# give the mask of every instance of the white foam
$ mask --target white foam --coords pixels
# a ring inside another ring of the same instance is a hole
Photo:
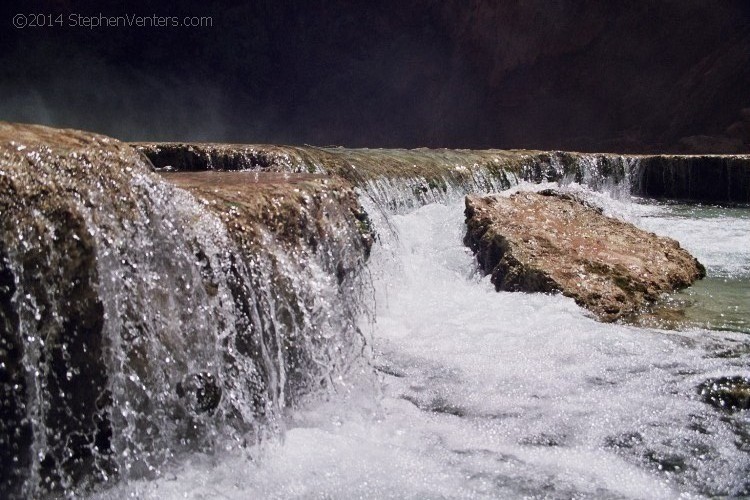
[[[477,275],[473,257],[463,245],[463,207],[460,202],[447,205],[434,204],[391,219],[397,238],[382,232],[383,245],[375,249],[371,266],[376,281],[377,321],[373,335],[375,356],[383,387],[379,404],[373,408],[370,389],[354,389],[345,397],[329,399],[293,417],[284,442],[267,443],[255,462],[236,450],[214,457],[198,457],[176,470],[171,478],[128,484],[106,494],[112,496],[131,494],[145,498],[496,498],[500,497],[565,498],[685,498],[707,494],[737,494],[748,487],[749,455],[735,446],[736,436],[718,413],[698,399],[696,386],[711,375],[750,375],[744,360],[713,357],[710,351],[718,344],[748,342],[746,336],[705,331],[669,332],[598,323],[566,297],[495,292],[488,280]],[[666,221],[661,227],[680,232]]]

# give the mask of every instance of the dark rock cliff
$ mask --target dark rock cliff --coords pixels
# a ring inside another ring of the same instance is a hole
[[[3,5],[0,64],[0,119],[38,122],[97,130],[128,140],[200,140],[384,147],[524,148],[632,152],[733,153],[750,151],[750,8],[747,1],[658,0],[637,2],[481,0],[349,2],[227,1],[208,3],[188,0],[175,5],[149,2],[130,9],[137,14],[212,16],[213,26],[201,29],[13,29],[9,21],[18,9],[12,4]],[[25,10],[37,12],[123,15],[121,4],[87,0],[73,3],[44,0]]]

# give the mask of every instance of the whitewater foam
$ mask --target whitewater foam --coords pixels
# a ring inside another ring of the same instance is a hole
[[[377,321],[373,334],[374,363],[383,392],[374,406],[371,389],[352,387],[349,393],[322,401],[292,416],[283,442],[266,443],[258,462],[250,462],[239,452],[199,457],[175,470],[171,480],[132,482],[107,495],[131,494],[145,498],[209,497],[246,498],[495,498],[500,497],[563,498],[671,498],[721,494],[736,495],[749,490],[750,455],[742,446],[741,430],[749,424],[745,414],[727,419],[698,399],[696,386],[708,378],[721,375],[749,375],[744,360],[716,355],[717,346],[748,346],[748,336],[704,330],[666,331],[598,323],[566,297],[498,292],[477,272],[472,254],[461,244],[464,228],[461,202],[428,205],[408,214],[390,217],[393,232],[381,231],[381,244],[374,252],[370,266],[376,282]],[[698,252],[714,227],[695,225],[688,239]],[[622,206],[618,209],[647,224],[662,220],[633,214],[640,210],[656,216],[661,209]],[[715,260],[707,251],[706,263],[722,268],[737,259],[730,254]],[[680,228],[664,221],[663,225],[678,234]]]

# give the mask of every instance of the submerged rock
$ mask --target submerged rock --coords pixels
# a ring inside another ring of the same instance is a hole
[[[498,290],[534,292],[559,292],[576,300],[579,305],[593,311],[602,321],[613,321],[637,310],[663,293],[688,286],[705,275],[704,267],[674,240],[643,231],[628,223],[604,216],[601,211],[572,196],[548,191],[540,193],[520,192],[509,197],[497,196],[466,196],[467,231],[464,242],[475,251],[481,268],[489,275]]]
[[[710,379],[701,384],[698,388],[699,393],[702,397],[703,401],[717,408],[729,411],[747,410],[750,409],[750,378],[737,376],[733,377],[722,377],[714,379]]]
[[[213,374],[205,371],[200,372],[187,375],[182,381],[177,383],[176,388],[177,395],[185,400],[189,408],[196,413],[205,412],[211,412],[217,408],[221,399],[222,394],[222,390]]]

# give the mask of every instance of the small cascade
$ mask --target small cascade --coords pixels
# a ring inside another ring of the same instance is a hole
[[[496,176],[485,169],[478,167],[472,170],[466,169],[466,176],[459,179],[452,177],[441,177],[428,179],[423,177],[399,178],[383,178],[367,180],[361,188],[380,210],[384,209],[391,213],[404,213],[430,203],[446,203],[459,198],[470,192],[495,192],[504,190],[517,183],[518,179],[513,176]]]
[[[598,190],[606,190],[619,198],[629,194],[626,188],[638,196],[716,203],[750,203],[750,155],[623,155],[604,153],[581,153],[557,151],[447,150],[352,149],[256,145],[249,146],[218,144],[135,144],[157,169],[184,171],[222,170],[242,170],[321,173],[338,175],[357,185],[382,179],[399,179],[410,183],[412,189],[423,190],[458,184],[478,186],[483,192],[498,186],[515,184],[519,179],[531,182],[576,182]],[[433,196],[416,193],[416,197],[429,201]],[[478,179],[471,181],[475,174],[485,178],[490,184]]]
[[[283,442],[270,442],[261,460],[251,462],[236,450],[206,458],[195,456],[171,470],[169,477],[118,485],[100,496],[105,499],[129,496],[147,499],[195,497],[258,498],[515,498],[519,497],[610,498],[744,497],[749,493],[747,411],[732,409],[747,382],[748,335],[699,329],[670,332],[594,321],[569,298],[558,295],[495,292],[493,285],[476,272],[475,258],[461,241],[466,232],[463,200],[429,204],[406,213],[391,214],[363,192],[362,200],[380,237],[367,267],[373,276],[377,318],[372,337],[372,363],[380,377],[379,411],[373,411],[371,394],[357,392],[313,403],[295,415]],[[675,218],[653,218],[653,205],[627,204],[573,183],[567,188],[605,203],[605,212],[641,213],[682,240],[716,252],[714,263],[746,261],[747,251],[735,256],[715,247],[714,239],[733,239],[737,218],[712,226],[675,224]]]
[[[357,214],[353,193],[330,195],[323,183],[296,192],[307,201],[294,200],[296,226],[288,228],[284,212],[243,210],[243,206],[195,196],[160,179],[134,150],[111,139],[75,133],[47,135],[50,129],[31,128],[11,131],[18,140],[1,144],[0,171],[0,387],[4,401],[0,426],[0,486],[8,497],[34,497],[57,491],[72,495],[104,480],[159,477],[161,465],[184,453],[245,446],[281,429],[280,415],[310,395],[340,383],[361,362],[365,341],[358,327],[362,316],[366,274],[361,272],[371,241]]]
[[[502,191],[523,181],[535,183],[547,182],[578,183],[599,191],[606,191],[618,198],[628,196],[630,189],[630,172],[636,168],[639,160],[633,156],[561,152],[487,150],[483,151],[449,150],[352,149],[279,146],[237,146],[217,144],[192,145],[182,144],[137,144],[136,148],[149,158],[156,168],[181,171],[242,170],[297,173],[304,172],[334,175],[347,180],[367,193],[379,207],[393,213],[402,213],[432,202],[449,202],[470,193]]]
[[[490,193],[503,191],[524,182],[535,183],[556,182],[562,185],[577,183],[594,191],[606,193],[614,199],[627,199],[630,195],[630,172],[637,164],[637,158],[616,155],[555,153],[520,155],[520,167],[517,171],[500,162],[485,164],[475,164],[468,167],[461,165],[446,165],[446,174],[431,178],[415,177],[398,178],[384,177],[366,180],[361,186],[377,207],[392,213],[405,213],[424,205],[432,203],[448,203],[461,198],[469,193]]]
[[[611,154],[596,154],[559,152],[542,153],[530,158],[527,164],[523,167],[522,178],[527,181],[536,183],[545,182],[556,182],[563,184],[577,183],[596,191],[609,193],[613,198],[624,199],[630,195],[630,172],[638,163],[637,157]]]

